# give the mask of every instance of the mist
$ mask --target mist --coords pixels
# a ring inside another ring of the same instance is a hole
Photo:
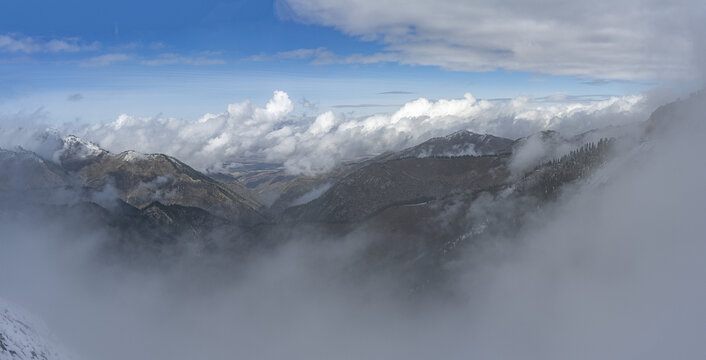
[[[244,358],[272,359],[353,358],[380,359],[479,358],[488,359],[703,358],[706,354],[703,336],[706,331],[706,289],[702,286],[705,263],[706,170],[701,166],[706,149],[703,104],[694,102],[642,139],[637,139],[586,179],[567,188],[556,201],[536,211],[525,213],[520,231],[513,237],[498,236],[467,248],[451,266],[450,275],[443,283],[418,292],[409,289],[394,269],[365,267],[365,250],[376,235],[358,231],[338,237],[304,228],[294,229],[244,257],[232,257],[185,242],[177,251],[143,255],[110,256],[104,250],[114,240],[108,229],[89,223],[78,213],[59,214],[34,206],[0,212],[2,247],[0,254],[0,297],[18,304],[45,321],[56,337],[80,359],[221,359]]]

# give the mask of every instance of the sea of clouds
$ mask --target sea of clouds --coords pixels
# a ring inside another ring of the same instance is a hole
[[[146,153],[163,153],[174,156],[198,169],[218,169],[225,163],[246,159],[282,163],[290,173],[311,175],[329,171],[342,161],[401,149],[418,144],[432,137],[444,136],[459,130],[467,130],[515,139],[540,131],[550,129],[572,134],[604,126],[626,124],[645,119],[651,108],[644,95],[617,96],[591,101],[580,101],[560,96],[549,99],[518,98],[496,101],[478,99],[467,93],[462,98],[433,100],[421,98],[408,102],[393,112],[360,117],[352,117],[328,111],[314,117],[294,116],[295,105],[286,92],[275,91],[272,98],[262,107],[247,101],[230,104],[224,112],[204,115],[197,119],[158,117],[138,117],[125,114],[108,123],[68,127],[63,132],[71,132],[114,152],[130,150]]]

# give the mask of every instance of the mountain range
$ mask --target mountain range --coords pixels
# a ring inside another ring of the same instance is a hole
[[[671,122],[702,107],[706,95],[703,91],[683,100],[661,106],[644,122],[597,129],[569,137],[554,131],[544,131],[515,140],[464,131],[429,140],[409,148],[343,163],[328,173],[310,176],[288,174],[280,164],[251,162],[202,173],[170,155],[142,154],[130,150],[114,154],[89,141],[48,131],[38,135],[30,148],[0,149],[0,216],[8,220],[18,215],[32,217],[40,227],[46,219],[58,219],[67,228],[108,239],[100,250],[109,259],[117,258],[141,266],[188,253],[219,254],[235,265],[253,252],[270,249],[274,245],[303,238],[325,241],[354,240],[362,244],[353,277],[392,273],[407,290],[416,292],[437,290],[453,272],[454,262],[483,241],[514,238],[530,215],[551,207],[566,192],[592,178],[612,156],[648,144],[655,133],[669,130]],[[39,323],[0,300],[0,359],[61,359],[68,358]]]
[[[216,171],[201,172],[173,157],[162,154],[142,154],[130,150],[114,154],[91,142],[75,136],[61,136],[54,132],[40,133],[31,149],[0,149],[0,195],[5,213],[22,203],[44,212],[83,219],[88,223],[108,228],[118,247],[136,246],[158,250],[169,244],[194,242],[218,252],[225,248],[238,252],[267,244],[284,242],[293,235],[325,234],[334,238],[360,234],[370,242],[370,255],[364,261],[409,269],[435,269],[467,244],[500,235],[510,235],[522,225],[525,214],[551,203],[568,186],[591,175],[611,154],[643,141],[680,108],[704,96],[696,93],[692,98],[661,107],[646,122],[599,129],[568,137],[554,131],[545,131],[515,140],[464,131],[429,140],[410,148],[343,163],[328,173],[312,176],[288,174],[281,165],[252,162]]]

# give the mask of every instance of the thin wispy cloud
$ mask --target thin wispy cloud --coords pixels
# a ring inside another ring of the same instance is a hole
[[[28,54],[37,53],[59,53],[63,52],[68,53],[86,51],[97,51],[101,45],[97,42],[87,43],[83,42],[78,38],[51,38],[53,39],[30,37],[12,33],[8,34],[0,35],[0,52],[15,53],[24,53]]]
[[[131,62],[142,65],[147,66],[187,65],[194,66],[221,65],[227,62],[220,58],[218,53],[206,53],[196,56],[188,56],[172,53],[162,54],[153,58],[145,57],[141,57],[135,54],[129,53],[109,53],[92,57],[79,61],[79,66],[90,67],[99,67],[108,66],[120,63]]]
[[[331,106],[334,108],[343,108],[341,109],[350,108],[364,108],[385,107],[399,107],[399,104],[347,104],[339,104]]]
[[[309,60],[320,63],[332,63],[337,62],[339,58],[337,55],[323,47],[312,49],[306,48],[284,51],[271,54],[266,54],[264,53],[248,57],[244,60],[258,62],[284,60]]]
[[[73,94],[72,94],[67,97],[67,101],[73,102],[77,102],[83,100],[84,98],[85,97],[81,94],[79,93],[75,93]]]
[[[306,98],[302,98],[299,102],[300,105],[305,108],[305,109],[314,111],[318,110],[318,104],[310,101]]]
[[[108,54],[100,55],[83,60],[79,62],[79,66],[90,67],[98,67],[112,65],[112,64],[126,62],[132,60],[135,56],[131,54],[119,53],[110,53]]]
[[[104,46],[97,42],[86,42],[77,37],[60,38],[32,37],[12,33],[0,35],[0,53],[17,54],[22,54],[26,56],[25,60],[15,58],[14,62],[22,61],[26,62],[39,60],[34,55],[43,54],[77,53],[86,52],[96,52],[100,54],[71,62],[83,67],[103,67],[119,63],[133,61],[138,64],[150,66],[177,65],[189,65],[196,66],[225,64],[226,62],[222,57],[221,52],[211,51],[202,51],[192,55],[185,55],[177,53],[163,53],[155,56],[149,53],[165,49],[167,45],[162,42],[151,42],[146,44],[140,41],[135,41]]]
[[[557,103],[580,102],[584,103],[589,102],[605,101],[618,96],[615,94],[587,94],[577,95],[557,94],[547,96],[537,97],[531,99],[535,102],[542,103]]]
[[[654,86],[659,84],[653,81],[646,80],[640,81],[634,80],[612,79],[588,79],[583,81],[582,80],[582,84],[593,86],[601,86],[619,84],[627,84],[649,86]]]
[[[275,54],[260,54],[246,58],[246,61],[260,62],[269,61],[296,60],[307,61],[314,65],[348,64],[347,65],[382,63],[402,61],[400,55],[393,52],[389,52],[369,54],[356,53],[347,55],[341,55],[322,47],[318,48],[304,48],[274,53]]]
[[[139,62],[144,65],[153,66],[175,65],[179,64],[186,65],[200,66],[205,65],[218,65],[225,64],[226,61],[218,57],[219,53],[208,53],[196,56],[186,56],[172,53],[160,54],[157,58],[143,60]]]
[[[414,92],[404,91],[387,91],[385,92],[379,92],[378,95],[401,95],[414,94]]]

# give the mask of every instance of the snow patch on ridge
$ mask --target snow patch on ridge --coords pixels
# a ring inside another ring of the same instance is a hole
[[[120,154],[120,155],[124,161],[132,162],[133,161],[142,160],[146,158],[146,155],[132,150],[128,150]]]

